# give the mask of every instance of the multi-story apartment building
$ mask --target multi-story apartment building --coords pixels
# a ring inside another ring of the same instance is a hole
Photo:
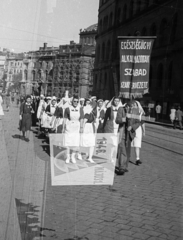
[[[55,95],[61,98],[67,89],[72,96],[74,94],[79,96],[86,97],[91,93],[93,86],[93,73],[95,53],[95,38],[97,31],[97,25],[95,24],[80,32],[80,43],[77,44],[72,41],[68,44],[57,47],[48,47],[46,43],[36,51],[31,51],[23,55],[19,54],[10,54],[7,59],[6,64],[7,80],[7,88],[11,85],[19,73],[19,81],[21,85],[21,94],[33,94],[37,95],[41,94],[50,95]]]
[[[50,82],[47,86],[47,91],[61,98],[67,89],[71,95],[77,95],[81,97],[88,97],[92,93],[93,83],[93,73],[95,54],[95,38],[97,31],[97,23],[85,29],[80,31],[80,39],[79,43],[75,43],[74,41],[70,41],[70,44],[62,45],[59,46],[59,53],[54,56],[53,63],[53,68],[50,77]]]
[[[183,31],[182,27],[183,19],[182,11],[183,7],[183,0],[128,0],[100,0],[98,20],[98,32],[96,38],[96,58],[94,70],[94,91],[98,97],[102,97],[106,99],[110,99],[116,94],[115,90],[117,86],[119,92],[120,81],[119,66],[119,49],[118,36],[156,36],[151,58],[149,89],[149,94],[144,95],[143,101],[148,104],[148,101],[160,102],[163,107],[163,113],[168,114],[170,105],[177,103],[183,103],[183,44],[182,40],[183,36]]]
[[[24,78],[26,82],[30,82],[31,84],[29,88],[29,92],[38,95],[41,93],[47,95],[47,94],[51,95],[52,93],[52,89],[53,69],[53,65],[55,61],[56,57],[56,56],[59,52],[59,48],[57,47],[48,47],[46,42],[43,46],[38,49],[40,50],[28,52],[26,57],[24,60],[25,67],[24,72]]]
[[[23,77],[23,75],[24,63],[23,65],[24,54],[8,54],[6,58],[5,67],[6,77],[5,82],[6,80],[6,89],[9,89],[9,87],[17,82],[18,82],[22,81]]]

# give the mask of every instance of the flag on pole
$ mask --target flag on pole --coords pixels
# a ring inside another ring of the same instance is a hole
[[[150,58],[154,40],[153,37],[118,37],[119,41],[120,55],[120,96],[126,98],[130,98],[133,96],[134,98],[141,97],[146,93],[148,93],[149,89],[149,80],[150,62]]]

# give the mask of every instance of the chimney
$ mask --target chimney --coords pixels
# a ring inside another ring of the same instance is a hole
[[[44,43],[44,50],[48,49],[47,48],[47,43]]]

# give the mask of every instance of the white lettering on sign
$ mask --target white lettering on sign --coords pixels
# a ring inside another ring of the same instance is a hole
[[[131,75],[136,76],[146,76],[147,74],[147,70],[145,69],[133,69],[127,68],[123,71],[125,71],[125,74],[123,75],[128,76],[133,76]]]
[[[147,88],[148,86],[147,87],[148,83],[146,82],[132,82],[134,83],[128,82],[121,82],[121,88],[125,88],[140,89]]]
[[[121,43],[121,49],[125,49],[126,50],[130,49],[143,50],[147,50],[145,49],[150,50],[151,48],[151,41],[147,41],[149,42],[143,41],[145,40],[139,41],[138,39],[135,41],[129,41],[131,40],[123,41]]]
[[[150,56],[146,55],[136,55],[138,56],[130,55],[122,55],[121,60],[121,62],[126,63],[149,63],[150,61]]]

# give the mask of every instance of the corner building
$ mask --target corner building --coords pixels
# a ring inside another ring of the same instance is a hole
[[[149,94],[144,95],[142,101],[144,105],[148,105],[150,102],[156,104],[158,101],[163,107],[163,114],[169,115],[169,109],[172,104],[179,104],[183,105],[183,44],[182,40],[183,36],[183,0],[100,0],[99,6],[98,25],[98,32],[96,38],[96,57],[94,71],[94,83],[93,90],[98,97],[106,99],[110,99],[115,95],[119,93],[120,82],[119,63],[119,49],[118,36],[156,36],[157,38],[154,43],[151,59],[150,71]]]

